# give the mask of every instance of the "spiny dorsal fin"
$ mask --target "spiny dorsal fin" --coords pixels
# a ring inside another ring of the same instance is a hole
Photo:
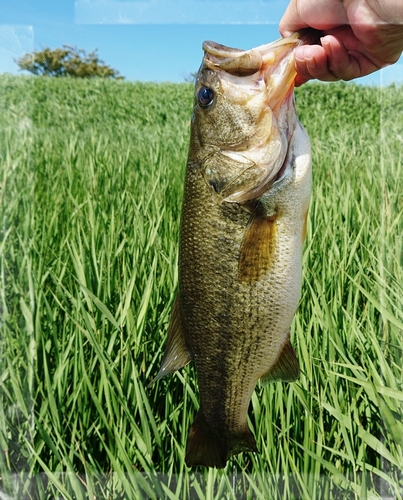
[[[191,355],[185,344],[184,335],[184,328],[180,304],[179,296],[177,296],[174,302],[169,325],[167,342],[165,348],[164,354],[159,372],[152,382],[154,382],[165,376],[173,373],[187,364],[191,361]]]
[[[300,371],[299,364],[294,350],[288,337],[287,341],[285,343],[277,361],[267,374],[261,377],[261,382],[264,386],[271,382],[281,381],[288,382],[292,382],[298,379]]]

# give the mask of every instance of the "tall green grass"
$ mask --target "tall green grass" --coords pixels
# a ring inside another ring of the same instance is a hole
[[[252,399],[250,418],[261,453],[239,455],[223,471],[188,468],[183,464],[187,433],[198,406],[197,386],[192,365],[148,388],[149,382],[159,369],[177,278],[177,244],[183,177],[187,154],[192,97],[191,85],[155,84],[1,76],[0,81],[1,244],[0,447],[0,488],[5,499],[163,498],[360,499],[403,498],[403,196],[403,89],[395,86],[383,89],[341,84],[304,86],[296,91],[299,115],[312,141],[314,184],[304,261],[304,281],[301,303],[291,330],[303,373],[297,383],[258,387]]]

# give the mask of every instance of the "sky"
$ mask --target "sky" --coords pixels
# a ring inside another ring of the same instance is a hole
[[[269,1],[265,0],[154,0],[136,1],[116,0],[0,0],[0,73],[20,74],[19,68],[14,60],[29,52],[47,47],[52,49],[68,44],[83,49],[88,53],[97,48],[100,59],[131,81],[182,82],[198,69],[203,55],[201,47],[204,40],[212,40],[228,46],[245,49],[271,42],[279,37],[278,24],[288,4],[288,0]],[[396,64],[355,82],[365,84],[386,85],[392,82],[403,83],[403,57]]]

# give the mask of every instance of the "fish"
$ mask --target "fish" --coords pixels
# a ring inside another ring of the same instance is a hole
[[[178,272],[178,291],[173,304],[164,354],[156,380],[173,373],[193,360],[196,368],[200,398],[200,406],[189,432],[185,461],[186,465],[224,468],[230,457],[243,452],[258,452],[256,440],[247,422],[248,407],[257,382],[296,381],[300,372],[296,354],[290,342],[290,327],[300,299],[303,252],[311,190],[311,154],[309,137],[297,117],[294,96],[294,49],[302,42],[298,33],[250,50],[235,49],[210,41],[203,42],[204,57],[195,81],[194,102],[180,226]]]

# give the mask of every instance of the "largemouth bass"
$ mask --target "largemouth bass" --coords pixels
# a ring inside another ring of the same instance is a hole
[[[213,42],[203,42],[204,59],[197,75],[180,231],[179,268],[179,290],[173,307],[162,365],[156,379],[172,373],[193,360],[196,366],[201,403],[188,437],[186,464],[223,468],[231,455],[246,451],[257,451],[255,439],[247,423],[248,406],[257,381],[295,381],[299,375],[299,365],[289,338],[289,329],[300,298],[302,257],[311,187],[311,160],[309,139],[296,115],[293,92],[295,75],[293,49],[301,42],[297,35],[246,51],[226,47]]]

